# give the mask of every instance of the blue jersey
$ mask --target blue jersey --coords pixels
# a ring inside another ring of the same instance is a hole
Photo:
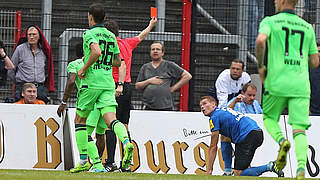
[[[219,130],[220,134],[230,138],[231,139],[233,143],[238,143],[245,139],[248,134],[253,130],[260,130],[260,128],[255,121],[241,113],[235,111],[229,108],[224,107],[220,108],[217,107],[213,112],[209,120],[211,132],[213,132]]]

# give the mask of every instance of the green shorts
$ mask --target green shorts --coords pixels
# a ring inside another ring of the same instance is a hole
[[[268,94],[264,94],[263,97],[262,105],[263,109],[263,115],[264,119],[270,119],[275,120],[278,122],[281,114],[286,106],[287,108],[288,106],[289,115],[289,119],[288,123],[292,126],[293,130],[296,129],[308,129],[311,125],[309,118],[309,108],[310,98],[302,97],[285,97],[275,96]]]
[[[114,112],[116,111],[117,103],[115,99],[115,90],[95,89],[82,88],[78,93],[77,104],[76,106],[77,112],[81,112],[80,114],[78,113],[81,117],[88,117],[89,113],[93,110],[95,106],[99,109],[105,109],[106,107],[110,107],[107,109],[110,109],[109,112]]]
[[[96,130],[97,134],[101,134],[100,131],[103,132],[105,132],[105,131],[107,127],[107,126],[104,120],[102,115],[101,114],[100,110],[95,107],[97,106],[95,106],[93,111],[91,111],[86,121],[86,125],[88,126],[92,126],[92,127],[96,128]],[[103,134],[105,133],[101,133]]]

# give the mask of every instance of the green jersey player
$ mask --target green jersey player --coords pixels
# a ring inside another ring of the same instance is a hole
[[[80,162],[74,169],[76,172],[81,171],[82,167],[87,163],[87,155],[88,143],[86,127],[86,120],[90,112],[94,109],[94,104],[99,109],[108,127],[109,127],[113,130],[125,147],[123,160],[122,161],[122,167],[127,168],[131,163],[133,148],[133,144],[130,143],[126,129],[124,125],[116,119],[116,113],[115,115],[117,104],[115,98],[115,87],[112,75],[112,66],[119,67],[121,63],[119,53],[120,52],[114,34],[107,30],[104,26],[103,21],[105,17],[104,7],[100,4],[94,4],[89,7],[88,18],[90,29],[83,34],[83,48],[85,57],[84,61],[84,65],[78,72],[78,76],[82,79],[77,102],[77,107],[75,123],[76,125],[76,140],[80,155]],[[93,171],[98,172],[104,172],[105,170],[101,163],[94,164]]]
[[[95,107],[93,111],[91,112],[90,113],[87,119],[86,126],[88,134],[88,154],[91,159],[92,159],[94,164],[98,163],[96,162],[101,162],[100,158],[102,155],[104,148],[105,145],[104,140],[104,134],[107,127],[106,122],[105,124],[104,120],[100,114],[100,111]],[[66,107],[66,103],[65,103],[68,99],[74,87],[74,83],[76,85],[77,89],[80,89],[81,85],[81,81],[79,77],[77,75],[78,70],[80,70],[84,65],[83,58],[81,58],[73,61],[68,64],[67,70],[68,74],[68,78],[66,87],[62,101],[62,103],[60,104],[57,112],[60,117],[62,113]],[[83,55],[82,44],[76,45],[77,56],[80,57],[84,56]],[[99,147],[97,153],[97,148],[92,138],[92,134],[94,130],[95,128],[96,130],[97,146]],[[86,165],[88,166],[85,166],[84,170],[89,169],[89,164]]]
[[[269,133],[280,146],[280,150],[277,159],[276,168],[283,169],[286,164],[286,157],[291,145],[289,141],[285,139],[278,124],[279,118],[284,108],[288,106],[289,114],[289,119],[288,123],[292,125],[296,156],[298,162],[297,175],[297,179],[303,179],[307,157],[308,144],[305,132],[310,126],[309,115],[309,110],[310,88],[308,73],[308,67],[309,61],[315,67],[319,66],[318,52],[315,37],[315,33],[312,26],[304,20],[297,16],[294,11],[297,0],[275,0],[276,15],[264,18],[260,25],[259,34],[256,40],[256,53],[258,61],[259,71],[261,79],[264,84],[263,104],[263,114],[265,127]],[[263,60],[266,55],[266,61]]]

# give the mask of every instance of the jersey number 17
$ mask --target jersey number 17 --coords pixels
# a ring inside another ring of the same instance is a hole
[[[287,27],[282,27],[282,30],[284,30],[286,34],[285,41],[285,56],[289,56],[289,35],[296,35],[296,34],[300,35],[300,47],[299,45],[300,56],[302,59],[303,55],[302,50],[303,46],[304,36],[304,32],[299,30],[295,30],[293,29],[291,30]]]

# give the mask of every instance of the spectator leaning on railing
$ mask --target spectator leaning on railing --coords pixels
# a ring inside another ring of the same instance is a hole
[[[31,83],[26,83],[23,85],[22,92],[22,96],[23,98],[13,104],[44,104],[46,103],[41,100],[36,99],[37,97],[37,89],[35,85]]]
[[[219,107],[227,105],[227,102],[233,98],[240,94],[243,85],[251,81],[251,79],[248,73],[244,72],[244,62],[239,59],[234,59],[231,63],[229,69],[226,69],[220,73],[217,79],[213,84],[211,88],[210,89],[209,87],[208,94],[216,99]]]
[[[258,101],[256,99],[255,101],[257,89],[255,85],[251,83],[246,83],[242,88],[241,94],[240,94],[236,97],[235,97],[228,102],[228,107],[233,109],[236,111],[246,114],[262,114],[262,110],[260,105]]]

